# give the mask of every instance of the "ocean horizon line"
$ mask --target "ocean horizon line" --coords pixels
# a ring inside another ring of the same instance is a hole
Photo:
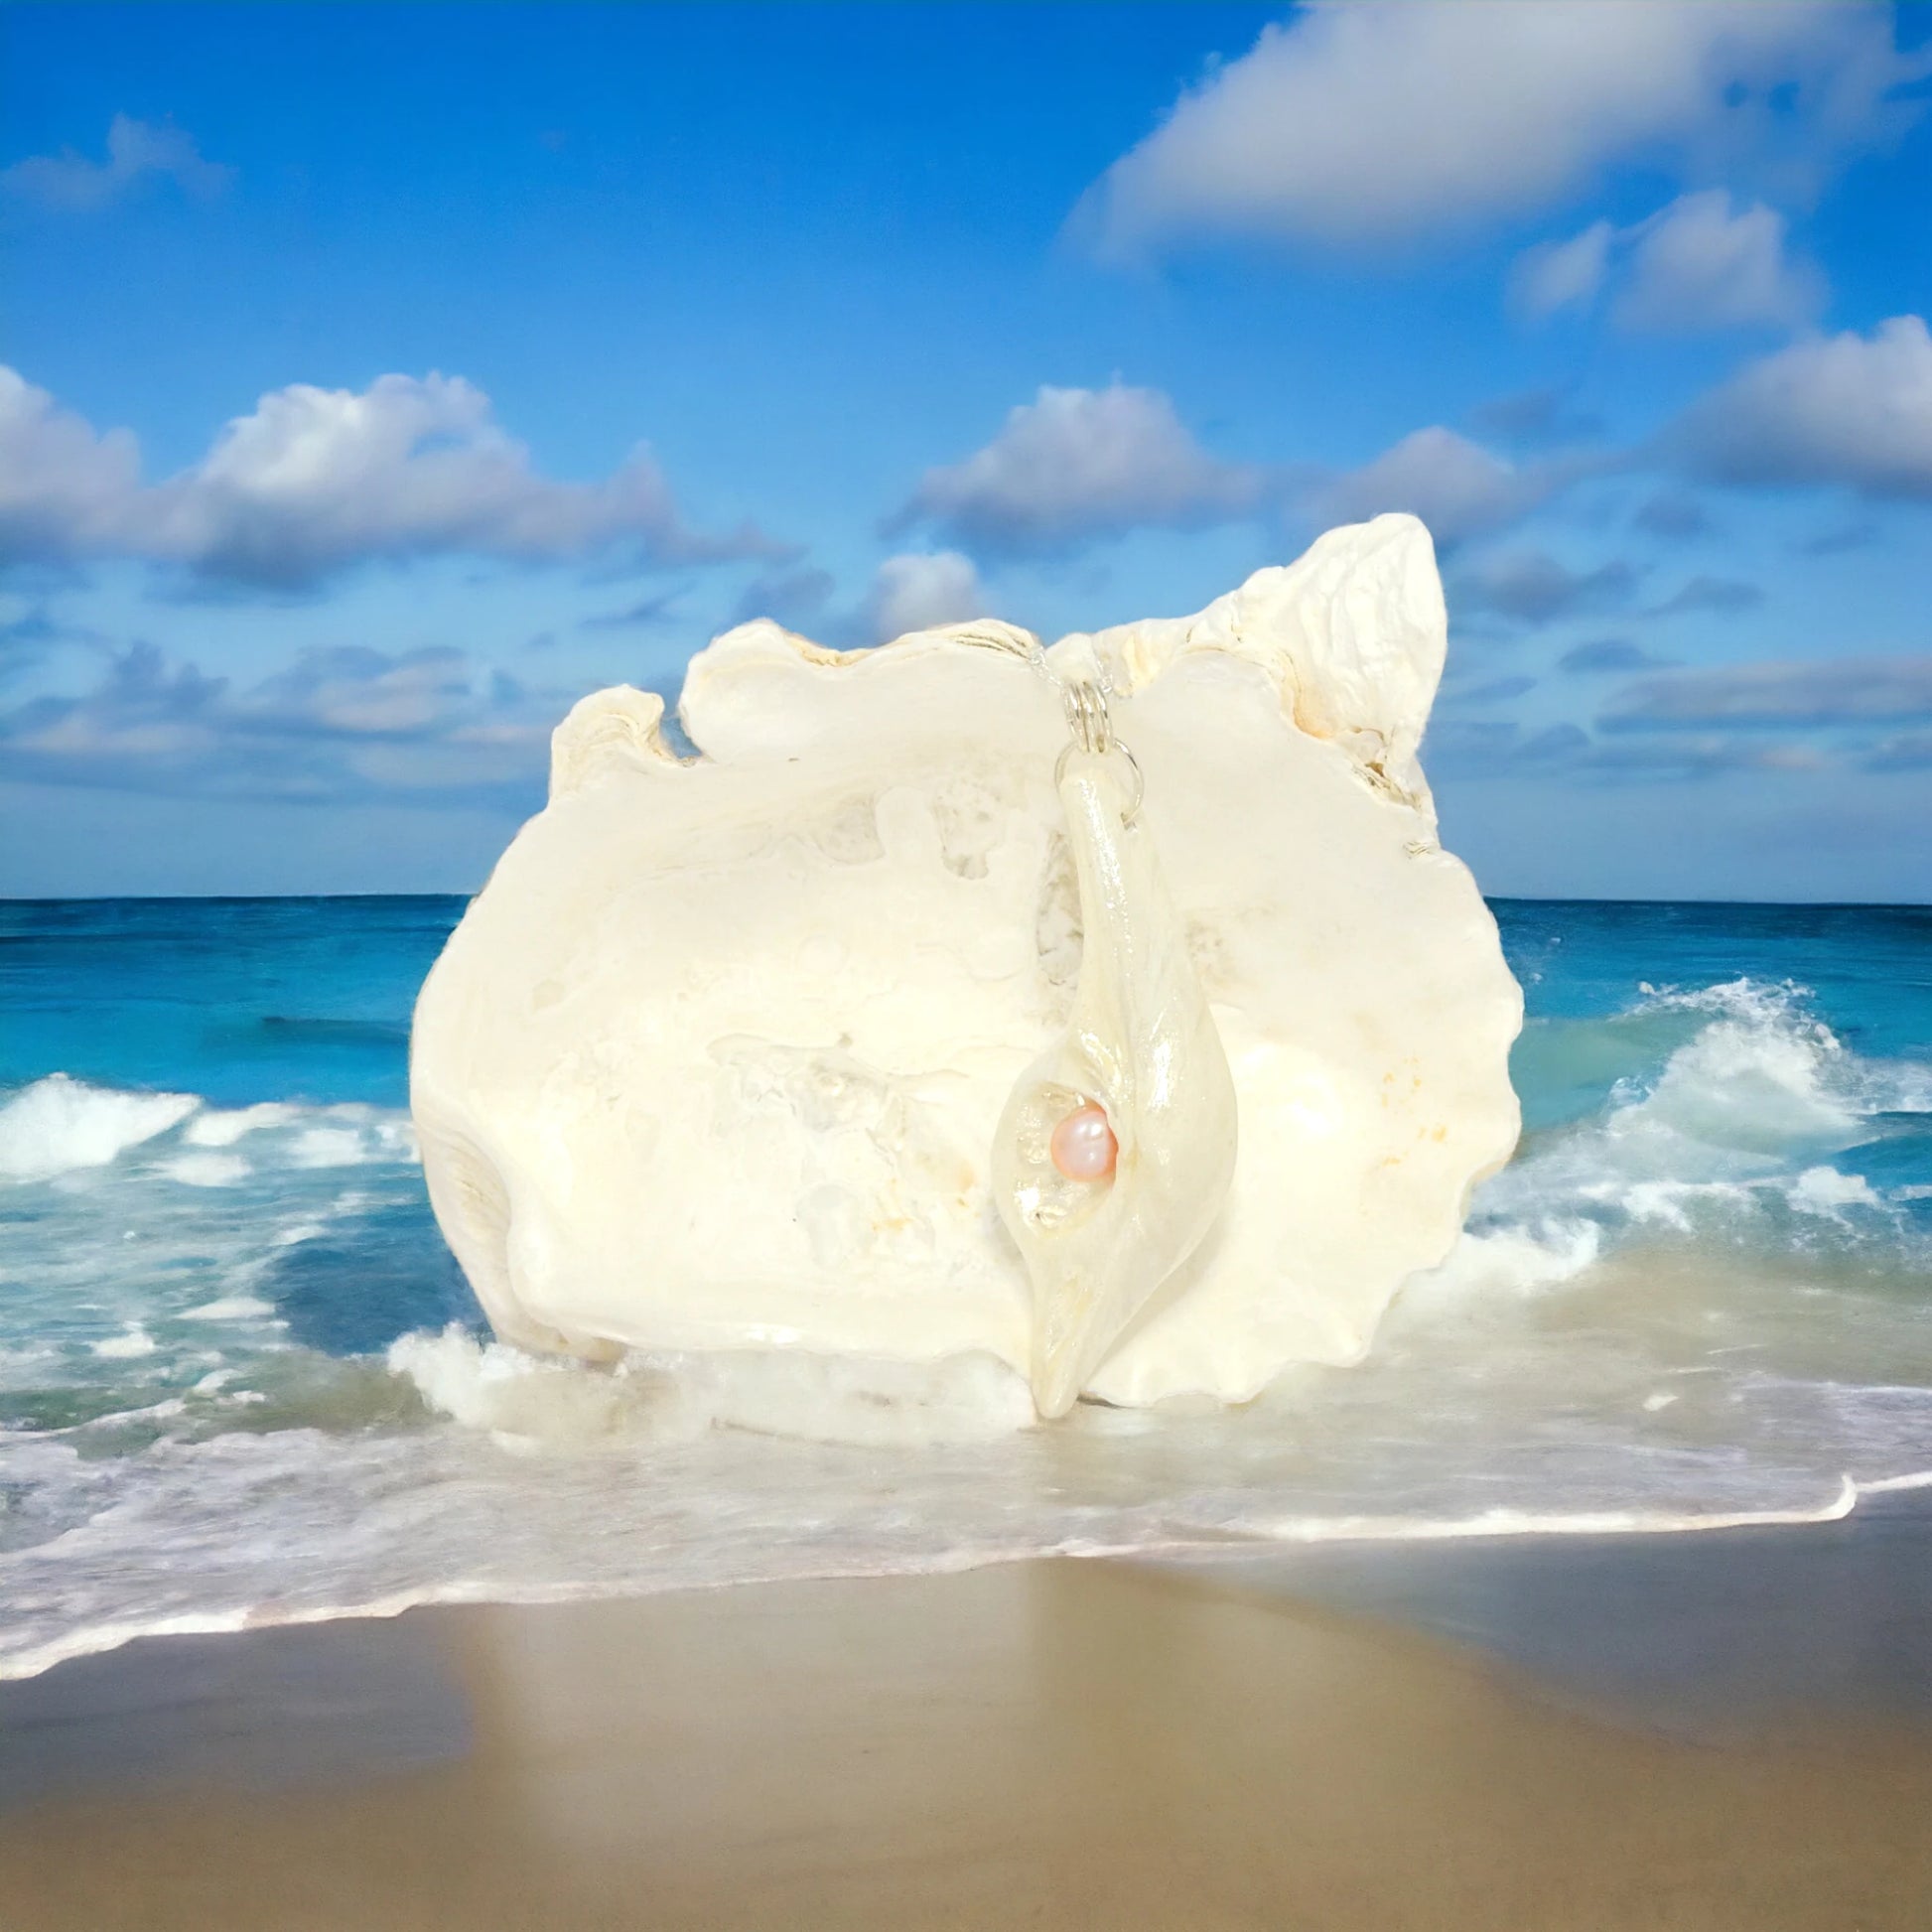
[[[386,893],[307,893],[12,895],[0,893],[0,907],[104,904],[210,904],[355,902],[441,902],[469,900],[482,891],[481,885],[473,891],[460,890]],[[1621,905],[1635,907],[1686,906],[1714,909],[1778,909],[1861,912],[1932,910],[1932,896],[1919,899],[1731,898],[1594,895],[1559,895],[1483,893],[1485,902],[1492,905]]]

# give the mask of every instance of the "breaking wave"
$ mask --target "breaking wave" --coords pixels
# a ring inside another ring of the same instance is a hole
[[[106,1166],[127,1150],[141,1145],[175,1127],[201,1104],[192,1094],[130,1093],[93,1087],[57,1072],[17,1094],[0,1109],[0,1177],[18,1181],[44,1180],[79,1169]]]
[[[1853,1052],[1811,1009],[1806,988],[1739,979],[1693,991],[1647,988],[1640,1004],[1607,1021],[1545,1024],[1554,1037],[1532,1043],[1532,1057],[1548,1070],[1567,1060],[1599,1067],[1625,1046],[1681,1035],[1653,1071],[1616,1073],[1598,1105],[1583,1118],[1530,1132],[1513,1165],[1486,1186],[1471,1228],[1531,1231],[1540,1246],[1572,1256],[1652,1234],[1702,1237],[1725,1246],[1776,1250],[1853,1245],[1916,1264],[1927,1252],[1911,1225],[1915,1186],[1875,1184],[1864,1170],[1887,1145],[1932,1133],[1932,1067],[1913,1061],[1871,1061]]]

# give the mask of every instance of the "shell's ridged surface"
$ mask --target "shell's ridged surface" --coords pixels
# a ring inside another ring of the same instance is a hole
[[[1052,772],[1067,736],[1056,691],[998,630],[921,633],[869,653],[834,653],[759,623],[729,633],[692,661],[679,711],[701,758],[680,762],[660,735],[661,701],[623,687],[586,699],[558,729],[550,805],[519,832],[424,986],[412,1048],[412,1095],[437,1216],[498,1330],[528,1345],[569,1349],[788,1347],[915,1359],[986,1350],[1028,1375],[1035,1363],[1033,1284],[999,1210],[994,1152],[1022,1076],[1072,1037],[1087,983],[1075,845]],[[1146,772],[1145,839],[1232,1083],[1240,1139],[1222,1212],[1083,1379],[1085,1390],[1127,1404],[1192,1391],[1242,1400],[1293,1360],[1352,1360],[1402,1279],[1448,1252],[1475,1179],[1507,1159],[1518,1125],[1506,1058],[1521,1013],[1491,919],[1463,866],[1440,850],[1416,752],[1443,660],[1444,611],[1427,534],[1410,518],[1330,532],[1298,565],[1264,572],[1199,616],[1066,639],[1047,655],[1066,675],[1106,673],[1115,725]]]

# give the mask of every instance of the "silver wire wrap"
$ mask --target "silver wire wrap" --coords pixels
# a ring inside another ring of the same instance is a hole
[[[1134,825],[1145,797],[1145,776],[1129,746],[1113,734],[1105,689],[1093,680],[1082,678],[1063,683],[1061,697],[1071,738],[1056,759],[1054,779],[1056,790],[1064,777],[1067,759],[1075,750],[1097,758],[1115,751],[1125,759],[1135,778],[1133,798],[1121,814],[1124,828]]]

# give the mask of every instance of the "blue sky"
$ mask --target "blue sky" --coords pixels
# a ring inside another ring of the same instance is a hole
[[[1369,1],[1336,7],[9,7],[0,13],[0,895],[471,890],[541,793],[548,729],[578,695],[619,679],[672,689],[690,651],[749,614],[852,645],[918,623],[993,613],[1047,633],[1192,610],[1338,520],[1412,508],[1436,530],[1451,611],[1450,670],[1425,752],[1449,842],[1497,894],[1925,899],[1932,878],[1932,6]]]

